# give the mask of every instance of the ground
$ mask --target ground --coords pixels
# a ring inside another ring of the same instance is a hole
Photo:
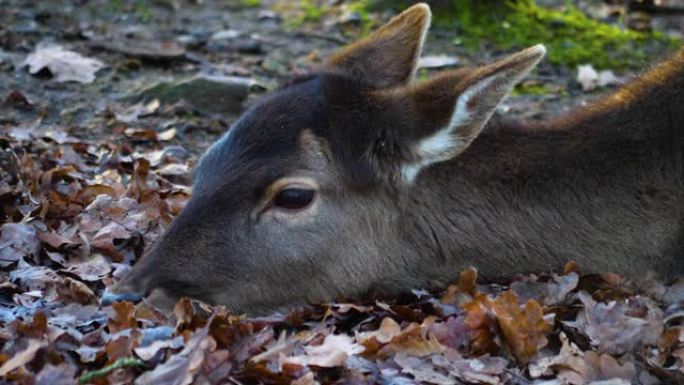
[[[318,305],[258,319],[243,317],[187,299],[179,302],[171,316],[140,302],[99,306],[102,292],[122,276],[180,211],[191,194],[191,170],[198,156],[252,103],[292,75],[318,64],[327,54],[378,26],[398,10],[396,3],[290,1],[40,1],[0,0],[0,197],[2,220],[0,239],[0,382],[25,384],[116,383],[154,384],[359,382],[364,383],[572,383],[648,384],[684,382],[684,286],[651,280],[638,286],[614,274],[581,275],[581,267],[569,263],[564,270],[492,282],[478,282],[476,270],[454,272],[454,284],[438,294],[419,290],[390,302]],[[656,33],[624,32],[622,21],[638,19],[633,15],[612,18],[599,1],[576,1],[577,15],[556,19],[565,1],[539,1],[557,13],[544,13],[561,31],[573,27],[574,39],[543,42],[556,51],[506,101],[498,113],[535,121],[561,115],[607,93],[681,45],[682,17],[648,19]],[[426,45],[420,79],[444,68],[481,65],[516,50],[536,37],[522,33],[533,18],[516,14],[483,26],[482,14],[440,12]],[[599,39],[623,40],[634,55],[601,58]],[[557,53],[579,42],[596,58]],[[584,34],[596,30],[606,31],[603,37]],[[598,28],[585,12],[607,27]],[[593,46],[580,39],[591,36]],[[501,29],[502,39],[491,37]]]

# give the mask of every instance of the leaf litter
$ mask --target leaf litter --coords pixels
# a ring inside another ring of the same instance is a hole
[[[684,382],[684,286],[651,282],[649,287],[636,286],[612,274],[582,275],[580,266],[569,263],[563,273],[520,276],[507,281],[485,282],[473,267],[454,274],[454,283],[439,293],[416,289],[411,296],[390,301],[346,302],[294,308],[288,313],[252,318],[186,298],[180,300],[171,314],[165,314],[146,303],[118,302],[108,306],[99,305],[102,296],[164,231],[191,196],[191,172],[195,159],[173,140],[185,134],[178,118],[168,119],[168,114],[188,114],[182,100],[189,83],[179,80],[131,103],[107,101],[87,128],[102,125],[113,131],[110,138],[73,135],[68,126],[51,125],[40,113],[43,101],[32,93],[13,90],[1,100],[8,109],[39,112],[35,119],[3,120],[0,124],[0,202],[4,222],[0,226],[0,381],[4,383],[39,384],[216,384],[266,383],[273,384],[361,383],[504,384],[648,384]],[[133,58],[169,61],[196,56],[197,50],[172,43],[129,39],[126,45],[90,43],[130,58],[123,62],[93,59],[58,45],[39,45],[18,63],[37,76],[48,70],[55,82],[91,83],[107,76],[105,61],[116,69],[141,66]],[[257,68],[241,69],[238,62],[219,76],[198,78],[203,92],[208,78],[219,86],[241,90],[231,103],[238,111],[252,85],[230,75],[247,76]],[[466,56],[427,55],[422,65],[434,68],[460,64]],[[598,76],[585,68],[581,79],[591,87],[610,85],[617,80],[609,72]],[[261,67],[277,69],[280,61],[268,56]],[[150,118],[159,123],[154,129],[140,121]]]

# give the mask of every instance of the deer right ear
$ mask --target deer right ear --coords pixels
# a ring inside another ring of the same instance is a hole
[[[389,110],[400,116],[401,120],[389,126],[381,136],[386,143],[374,144],[374,148],[394,150],[389,155],[390,161],[399,172],[403,181],[410,184],[426,166],[454,158],[463,152],[477,137],[498,106],[520,80],[532,70],[545,54],[546,50],[543,45],[538,45],[512,55],[493,64],[470,71],[453,71],[443,73],[416,86],[411,86],[400,89],[382,90],[375,93],[379,98],[381,105],[389,102],[392,106]],[[389,154],[376,153],[379,157],[387,159]]]
[[[375,89],[387,88],[405,84],[412,79],[418,66],[418,62],[431,18],[430,8],[427,4],[419,3],[409,8],[376,31],[369,36],[343,49],[329,58],[326,62],[326,67],[349,74]]]

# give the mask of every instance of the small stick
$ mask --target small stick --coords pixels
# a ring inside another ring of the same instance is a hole
[[[117,369],[122,368],[138,367],[142,367],[146,366],[144,362],[138,358],[130,357],[127,357],[116,360],[115,362],[100,369],[86,373],[79,377],[78,382],[79,385],[88,383],[97,378],[105,376]]]

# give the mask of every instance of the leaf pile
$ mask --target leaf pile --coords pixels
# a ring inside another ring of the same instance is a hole
[[[684,287],[655,283],[639,291],[613,274],[578,276],[577,267],[569,263],[564,274],[520,277],[510,282],[479,284],[476,269],[467,269],[442,294],[419,291],[391,302],[341,303],[294,309],[289,313],[250,319],[185,298],[176,305],[173,314],[165,314],[145,303],[120,302],[102,308],[98,298],[141,257],[144,247],[154,241],[189,199],[190,169],[193,163],[177,145],[139,151],[128,141],[97,143],[79,140],[58,129],[44,131],[5,127],[0,133],[0,198],[5,222],[0,229],[0,374],[6,381],[27,384],[111,384],[330,383],[334,382],[459,384],[550,383],[580,384],[605,381],[612,384],[677,382],[684,380]]]

